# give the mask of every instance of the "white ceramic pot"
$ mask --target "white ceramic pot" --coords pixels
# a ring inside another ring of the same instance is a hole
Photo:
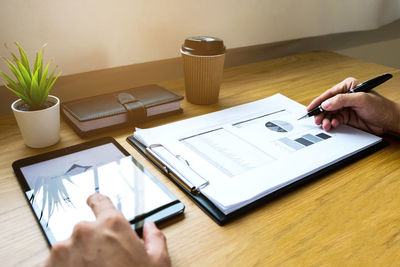
[[[40,148],[50,146],[58,142],[60,138],[60,101],[56,96],[49,95],[47,100],[55,104],[48,108],[42,110],[32,111],[21,111],[15,108],[23,102],[21,99],[14,101],[11,106],[18,125],[23,138],[26,145],[33,148]]]

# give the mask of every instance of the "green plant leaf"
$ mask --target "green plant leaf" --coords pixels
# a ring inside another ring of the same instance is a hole
[[[28,72],[22,64],[21,62],[17,62],[19,63],[17,64],[21,74],[22,74],[23,77],[26,85],[26,88],[29,88],[31,85],[31,80],[32,82],[30,74]]]
[[[33,73],[36,72],[36,71],[38,67],[39,62],[38,61],[38,53],[36,53],[36,55],[34,65],[32,71]]]
[[[26,97],[18,91],[16,90],[13,89],[15,88],[12,88],[6,84],[4,84],[4,86],[19,97],[21,98]]]
[[[13,53],[11,51],[11,54],[15,62],[16,62],[20,61],[18,57]]]
[[[31,76],[31,72],[28,58],[24,49],[20,46],[18,42],[16,42],[16,44],[18,47],[20,53],[21,61],[25,68]]]
[[[45,99],[46,99],[52,88],[54,84],[58,78],[61,74],[61,71],[52,81],[48,86],[46,89],[45,96],[46,96]]]
[[[52,83],[54,74],[55,74],[56,69],[55,67],[49,76],[46,80],[47,86],[46,84],[46,89],[47,95],[45,92],[46,96],[46,98],[49,93],[52,87],[51,84]]]
[[[9,67],[11,71],[12,71],[14,75],[20,83],[21,85],[25,90],[27,92],[29,91],[28,87],[25,82],[24,77],[23,79],[22,75],[17,67],[9,60],[5,58],[4,60],[5,60]]]
[[[39,70],[38,76],[39,80],[42,76],[43,59],[42,55],[43,53],[43,46],[38,53],[36,55],[34,66],[33,72],[36,72],[36,70]]]
[[[51,83],[49,82],[52,81],[52,79],[56,70],[56,69],[55,67],[49,76],[46,81],[47,83]]]
[[[42,101],[42,95],[39,89],[39,87],[37,79],[38,75],[38,71],[36,71],[33,76],[32,79],[30,91],[30,95],[34,106],[42,106],[43,102]]]
[[[21,94],[18,92],[9,87],[8,85],[4,84],[4,86],[12,92],[21,99],[27,104],[31,106],[32,104],[31,100],[30,99],[30,98],[23,94]]]
[[[39,79],[40,78],[42,77],[43,65],[43,58],[41,54],[40,56],[38,70],[39,70],[38,75]]]
[[[47,74],[50,63],[48,63],[47,66],[46,66],[42,76],[40,78],[39,85],[39,89],[42,95],[42,101],[44,102],[47,98],[47,97],[46,93],[48,84],[47,81]]]
[[[10,84],[12,88],[22,94],[26,93],[25,92],[24,89],[15,82],[5,73],[0,71],[0,75]]]
[[[47,75],[50,64],[51,63],[48,63],[45,68],[44,73],[43,71],[42,76],[39,76],[40,80],[39,86],[40,84],[40,86],[44,85],[44,87],[47,83]]]
[[[37,69],[39,60],[39,55],[40,54],[36,53],[35,62],[34,61],[33,71],[34,73]]]

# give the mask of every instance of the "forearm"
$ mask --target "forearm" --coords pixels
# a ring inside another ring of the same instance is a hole
[[[393,103],[392,112],[392,117],[391,121],[387,127],[388,128],[384,131],[387,133],[392,134],[398,136],[400,136],[400,105],[399,103],[391,102]]]

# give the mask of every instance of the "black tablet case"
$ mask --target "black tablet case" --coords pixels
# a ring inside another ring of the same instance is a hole
[[[267,202],[293,190],[322,176],[334,170],[345,166],[377,151],[387,145],[388,143],[383,140],[376,144],[354,155],[348,157],[338,162],[328,166],[312,174],[286,186],[263,197],[231,213],[226,215],[221,211],[205,196],[200,193],[199,194],[195,194],[189,191],[177,181],[169,174],[165,172],[163,167],[149,157],[146,151],[146,147],[132,136],[128,136],[127,140],[132,146],[146,158],[165,175],[172,181],[197,205],[210,217],[221,226],[246,213]]]
[[[95,140],[60,149],[18,160],[13,162],[12,166],[15,174],[27,201],[32,211],[34,216],[47,240],[48,244],[51,245],[43,228],[42,228],[33,208],[25,194],[26,189],[29,187],[25,179],[22,179],[23,175],[21,171],[21,167],[50,159],[64,155],[74,153],[89,148],[109,143],[113,143],[125,156],[130,156],[129,152],[124,149],[113,137],[104,137]],[[149,214],[145,218],[138,216],[135,219],[131,224],[138,234],[141,235],[143,223],[145,221],[150,220],[158,224],[184,213],[185,206],[178,199],[163,209],[159,209]],[[170,191],[169,194],[173,194]]]

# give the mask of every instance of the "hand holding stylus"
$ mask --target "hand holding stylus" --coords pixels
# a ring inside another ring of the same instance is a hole
[[[322,126],[324,130],[328,131],[332,128],[336,128],[341,124],[347,124],[378,135],[385,133],[392,133],[398,135],[400,134],[400,105],[384,97],[373,91],[366,93],[372,89],[369,87],[364,87],[364,91],[359,92],[347,93],[352,89],[357,88],[358,82],[355,78],[348,78],[325,92],[320,96],[313,100],[307,108],[308,113],[319,106],[323,109],[319,114],[315,115],[315,123]],[[389,76],[385,76],[388,80]]]

